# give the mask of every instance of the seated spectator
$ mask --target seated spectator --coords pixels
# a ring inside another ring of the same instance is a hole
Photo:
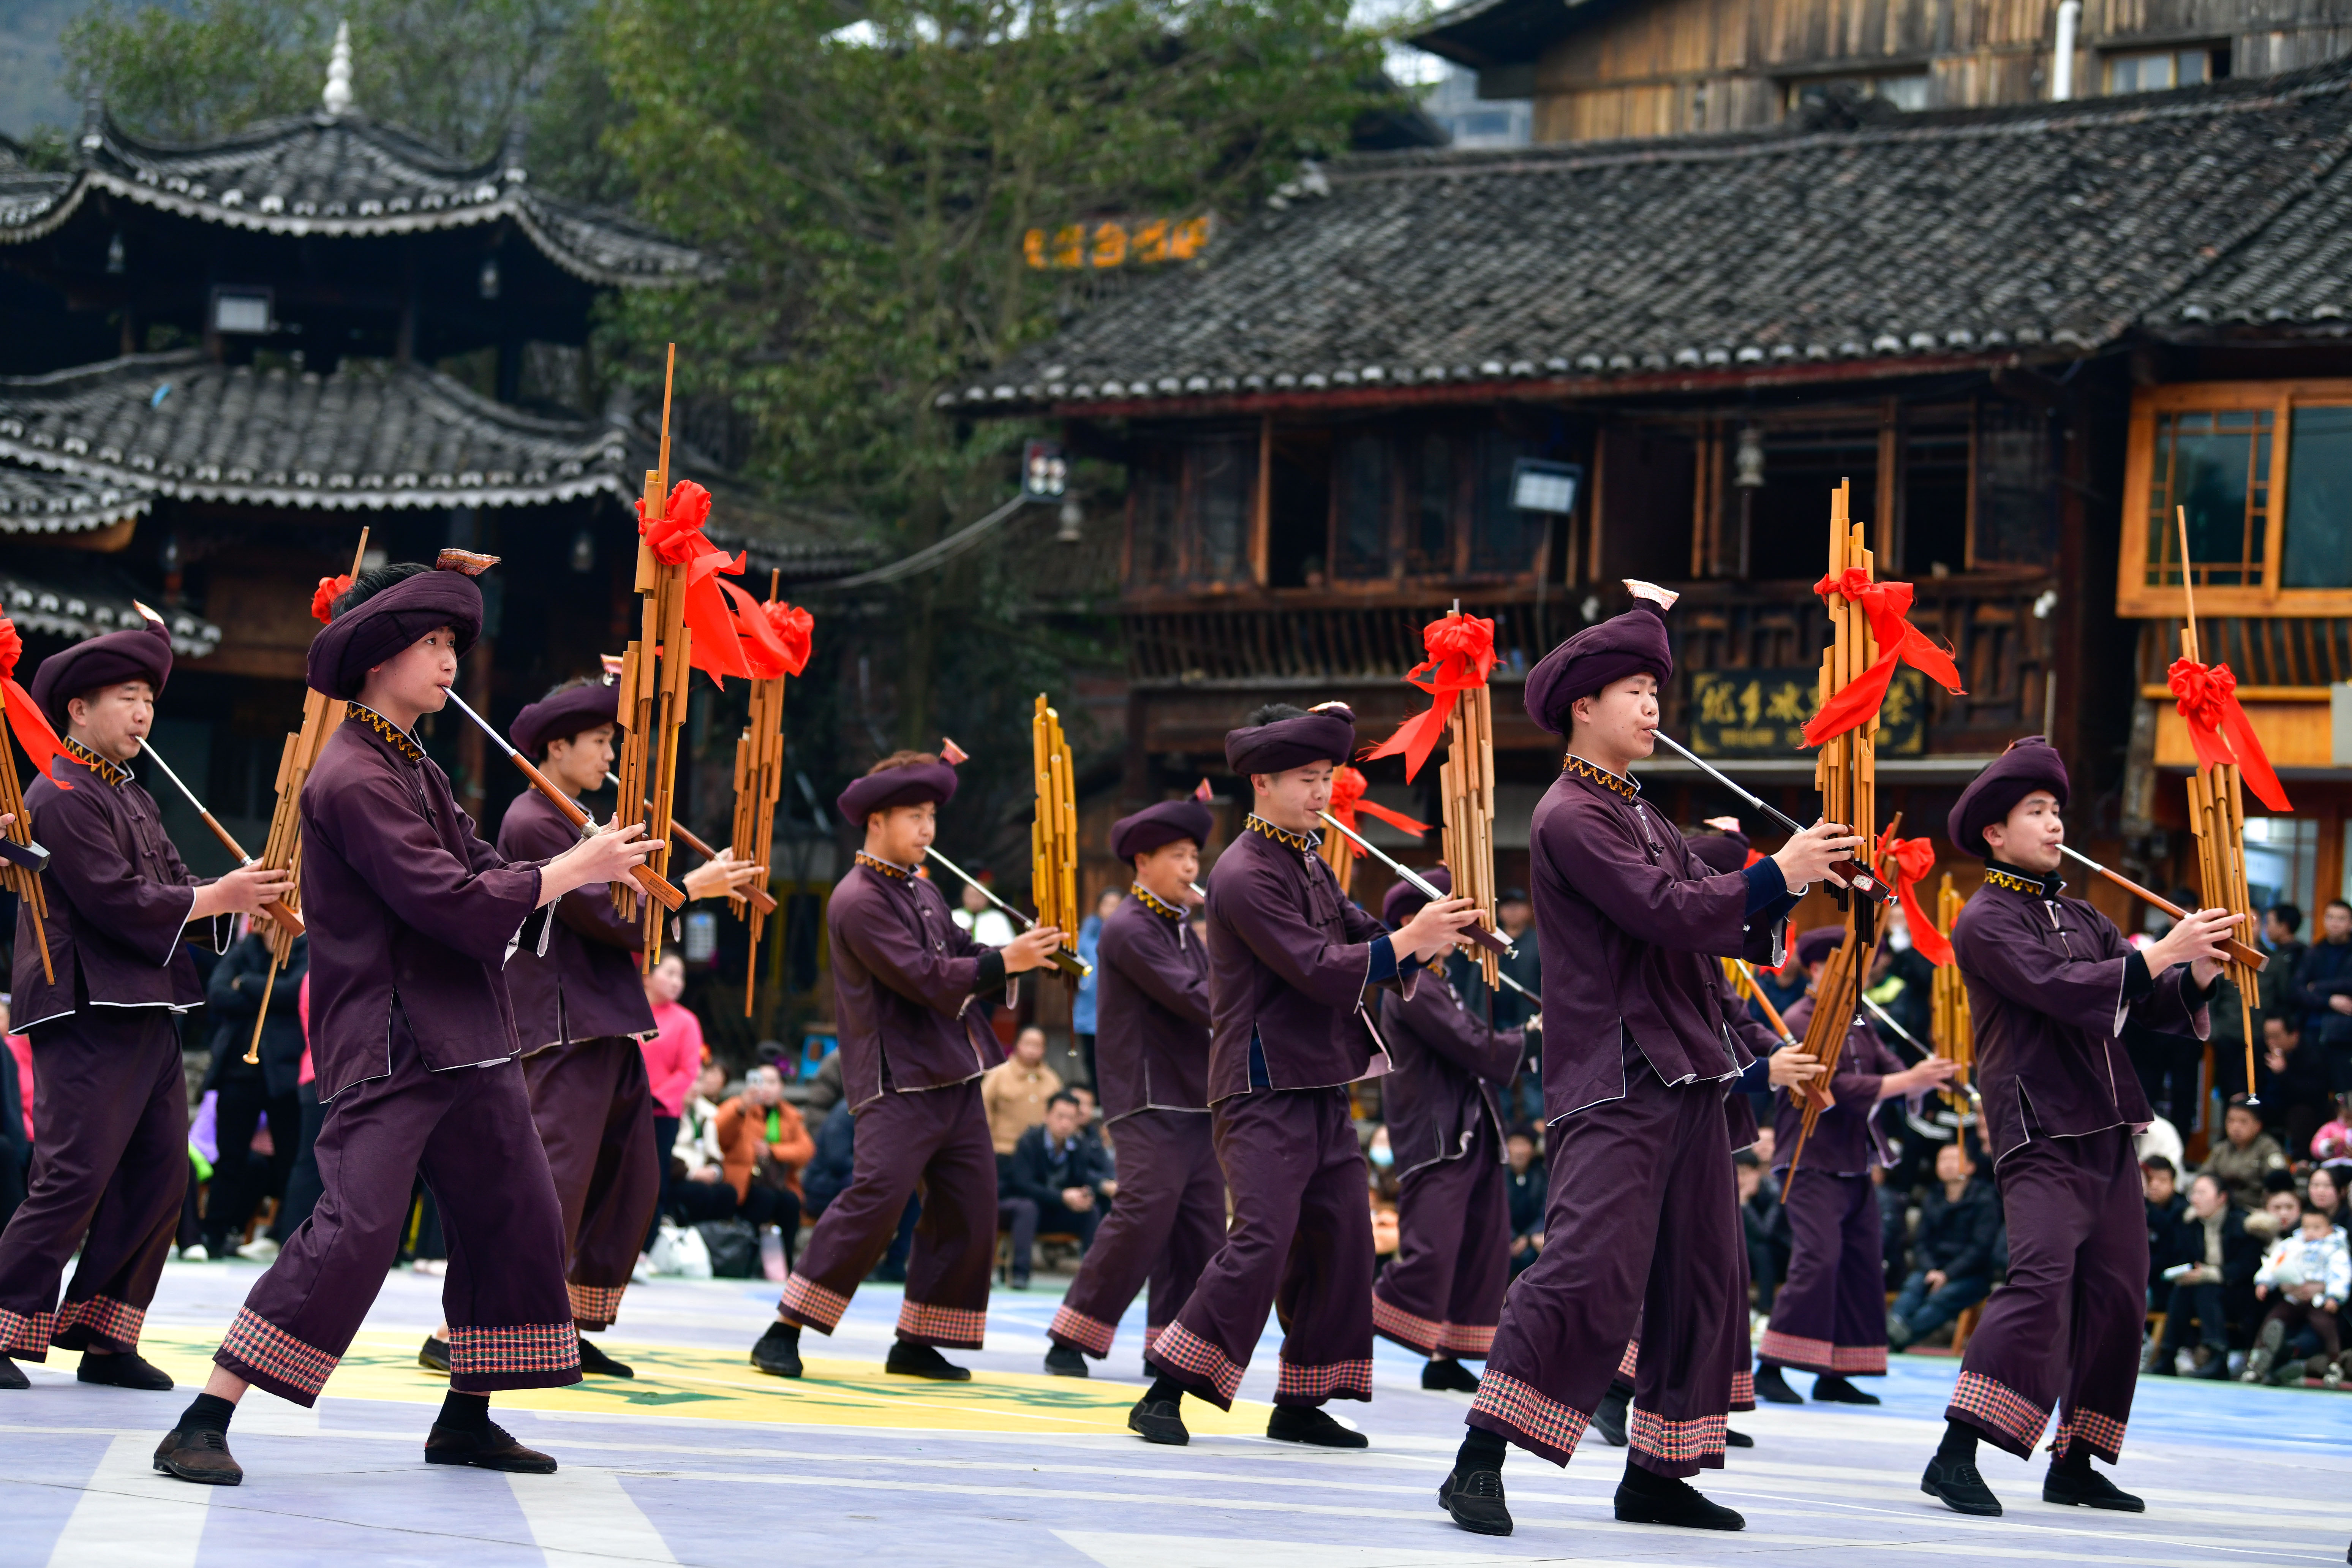
[[[2190,1185],[2188,1217],[2179,1226],[2173,1246],[2174,1261],[2163,1271],[2169,1287],[2164,1333],[2145,1370],[2158,1375],[2172,1375],[2178,1352],[2187,1347],[2192,1323],[2200,1334],[2192,1377],[2226,1379],[2231,1298],[2242,1292],[2251,1305],[2252,1278],[2262,1260],[2262,1236],[2247,1231],[2245,1212],[2232,1205],[2221,1180],[2210,1171],[2199,1173]]]
[[[796,1109],[783,1100],[781,1076],[772,1065],[762,1065],[747,1075],[743,1092],[720,1104],[707,1134],[719,1148],[719,1173],[714,1179],[705,1167],[689,1171],[677,1195],[677,1205],[691,1222],[740,1217],[757,1227],[775,1223],[784,1234],[789,1251],[801,1224],[800,1171],[816,1152]]]
[[[1938,1149],[1935,1170],[1937,1184],[1928,1191],[1921,1208],[1910,1270],[1887,1318],[1889,1343],[1899,1350],[1938,1330],[1991,1292],[1994,1255],[2002,1221],[1999,1199],[1990,1184],[1978,1179],[1969,1152],[1957,1141]]]
[[[1010,1058],[985,1071],[981,1078],[982,1097],[999,1167],[1001,1185],[1005,1178],[1005,1161],[1012,1155],[1024,1132],[1045,1121],[1047,1102],[1065,1089],[1061,1079],[1044,1061],[1048,1043],[1044,1029],[1032,1026],[1018,1032]]]
[[[1735,1155],[1737,1190],[1757,1310],[1769,1316],[1780,1282],[1785,1276],[1790,1250],[1790,1237],[1769,1169],[1771,1130],[1765,1128],[1757,1144]]]
[[[1006,1179],[1000,1190],[1000,1221],[1011,1231],[1010,1285],[1025,1290],[1031,1277],[1034,1239],[1040,1232],[1075,1234],[1082,1253],[1089,1247],[1105,1205],[1117,1193],[1099,1143],[1080,1134],[1080,1107],[1076,1098],[1065,1090],[1051,1097],[1043,1123],[1024,1131],[1005,1165]]]
[[[2279,902],[2264,911],[2262,928],[2262,943],[2273,959],[2258,975],[2259,1005],[2265,1019],[2274,1016],[2288,1016],[2301,1029],[2301,1011],[2291,1003],[2290,995],[2297,970],[2308,946],[2298,937],[2304,918],[2301,908],[2290,902]]]
[[[2315,1169],[2309,1178],[2307,1196],[2310,1202],[2328,1215],[2331,1224],[2352,1234],[2352,1216],[2348,1216],[2344,1188],[2336,1167],[2324,1165]]]
[[[2245,1209],[2260,1208],[2263,1195],[2263,1180],[2272,1171],[2284,1171],[2288,1163],[2278,1142],[2263,1130],[2259,1113],[2243,1094],[2231,1096],[2224,1116],[2224,1142],[2213,1149],[2202,1169],[2221,1182],[2231,1202]]]
[[[1548,1194],[1544,1164],[1536,1156],[1536,1142],[1531,1129],[1516,1126],[1505,1140],[1507,1162],[1507,1189],[1511,1223],[1510,1268],[1514,1277],[1532,1263],[1543,1247],[1545,1217]]]
[[[2335,1116],[2314,1132],[2310,1148],[2311,1157],[2323,1164],[2352,1161],[2352,1092],[2343,1092],[2336,1096]]]
[[[1091,1088],[1083,1084],[1071,1086],[1067,1090],[1077,1101],[1080,1110],[1079,1135],[1096,1143],[1101,1151],[1105,1162],[1115,1169],[1116,1154],[1111,1130],[1101,1121],[1098,1099]]]
[[[2270,1016],[2263,1018],[2263,1049],[2257,1065],[2262,1119],[2266,1128],[2282,1142],[2290,1160],[2305,1157],[2314,1133],[2328,1118],[2332,1110],[2327,1065],[2319,1050],[2305,1048],[2298,1019],[2291,1016]]]
[[[2321,1357],[2318,1371],[2333,1386],[2341,1383],[2339,1311],[2352,1290],[2352,1249],[2325,1210],[2305,1200],[2298,1208],[2297,1225],[2271,1244],[2254,1278],[2256,1298],[2268,1303],[2242,1380],[2253,1384],[2273,1380],[2284,1383],[2300,1381],[2305,1371],[2305,1358]]]
[[[2149,1248],[2148,1300],[2152,1302],[2163,1300],[2170,1290],[2163,1272],[2177,1263],[2190,1260],[2177,1255],[2180,1223],[2188,1215],[2187,1200],[2177,1190],[2177,1172],[2170,1159],[2153,1155],[2141,1160]]]

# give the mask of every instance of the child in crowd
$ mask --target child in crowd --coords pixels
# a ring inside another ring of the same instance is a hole
[[[2150,1247],[2149,1299],[2152,1306],[2168,1294],[2169,1287],[2163,1271],[2183,1259],[2174,1255],[2179,1228],[2188,1214],[2187,1200],[2178,1191],[2178,1172],[2172,1161],[2161,1155],[2151,1155],[2140,1161]]]
[[[2343,1376],[2338,1311],[2352,1290],[2352,1252],[2346,1237],[2320,1206],[2306,1200],[2300,1203],[2296,1226],[2284,1231],[2267,1249],[2254,1279],[2257,1299],[2270,1303],[2242,1378],[2245,1383],[2297,1382],[2305,1374],[2307,1356],[2330,1388],[2341,1385]]]

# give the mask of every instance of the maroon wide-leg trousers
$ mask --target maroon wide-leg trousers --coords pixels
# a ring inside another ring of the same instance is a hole
[[[1628,1430],[1633,1461],[1663,1476],[1685,1477],[1722,1465],[1735,1358],[1733,1303],[1740,1244],[1719,1083],[1665,1086],[1628,1040],[1625,1095],[1552,1122],[1545,1249],[1512,1283],[1468,1421],[1559,1464],[1567,1464],[1639,1328],[1643,1335]]]
[[[856,1111],[852,1183],[827,1205],[782,1293],[780,1314],[830,1335],[856,1289],[893,1242],[908,1200],[920,1185],[923,1203],[914,1235],[897,1336],[910,1343],[979,1350],[983,1341],[997,1229],[996,1163],[976,1078],[954,1086],[914,1092],[887,1091]]]
[[[42,1362],[47,1349],[133,1351],[173,1238],[189,1174],[186,1090],[176,1026],[167,1008],[111,1008],[43,1023],[32,1030],[35,1143],[28,1194],[0,1236],[0,1353]],[[63,1268],[79,1247],[81,1258],[61,1305],[58,1294]]]
[[[1373,1254],[1366,1165],[1353,1130],[1348,1090],[1332,1088],[1293,1091],[1257,1090],[1224,1100],[1213,1111],[1216,1152],[1234,1202],[1232,1227],[1183,1307],[1145,1354],[1147,1368],[1227,1410],[1273,1307],[1285,1328],[1275,1403],[1312,1407],[1333,1398],[1371,1398],[1371,1282]]]
[[[214,1360],[246,1381],[303,1405],[311,1405],[356,1332],[395,1259],[419,1173],[435,1196],[448,1250],[442,1308],[449,1329],[451,1389],[470,1394],[569,1384],[580,1380],[578,1342],[565,1286],[563,1222],[519,1066],[512,1063],[428,1072],[405,1029],[394,1029],[389,1075],[353,1085],[329,1101],[314,1150],[323,1191],[313,1211],[253,1288]]]
[[[662,1155],[655,1148],[653,1105],[642,1048],[633,1037],[613,1037],[551,1046],[522,1059],[532,1114],[557,1194],[569,1251],[567,1280],[574,1323],[583,1331],[603,1331],[614,1321],[659,1202]]]
[[[1147,1109],[1117,1121],[1118,1194],[1047,1332],[1054,1343],[1101,1359],[1109,1353],[1118,1322],[1141,1288],[1150,1285],[1145,1348],[1148,1352],[1191,1296],[1205,1267],[1223,1243],[1225,1227],[1225,1185],[1217,1160],[1211,1113]]]
[[[1371,1319],[1376,1331],[1423,1356],[1482,1359],[1489,1353],[1509,1277],[1509,1217],[1506,1172],[1492,1124],[1482,1116],[1471,1143],[1459,1156],[1420,1167],[1401,1178],[1398,1197],[1400,1247],[1373,1285]]]
[[[2076,1137],[2039,1133],[1998,1161],[1996,1177],[2007,1224],[2010,1261],[2005,1283],[1995,1289],[1969,1342],[1946,1416],[1970,1425],[1995,1445],[2021,1458],[2031,1458],[2053,1408],[2062,1405],[2054,1448],[2062,1458],[2078,1444],[2112,1464],[2118,1458],[2136,1391],[2149,1259],[2144,1194],[2129,1131],[2120,1127]]]
[[[1887,1364],[1882,1221],[1874,1185],[1867,1175],[1807,1171],[1801,1166],[1787,1175],[1785,1212],[1792,1233],[1791,1256],[1786,1279],[1778,1291],[1759,1349],[1761,1363],[1838,1375],[1885,1375]]]

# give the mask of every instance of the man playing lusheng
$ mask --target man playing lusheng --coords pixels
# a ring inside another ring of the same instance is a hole
[[[31,683],[34,700],[66,735],[65,749],[24,793],[35,836],[48,847],[47,940],[55,980],[45,979],[30,905],[19,906],[12,1007],[16,1031],[29,1035],[36,1075],[34,1156],[27,1195],[0,1236],[0,1389],[30,1386],[10,1354],[41,1362],[50,1347],[81,1351],[80,1382],[169,1390],[171,1378],[137,1353],[141,1329],[172,1244],[188,1179],[186,1087],[173,1016],[201,1004],[205,994],[184,944],[184,928],[203,921],[217,949],[226,949],[229,912],[253,912],[288,889],[283,874],[243,868],[205,885],[187,874],[133,768],[173,663],[168,634],[159,622],[93,638],[45,659]],[[65,1262],[79,1249],[81,1261],[60,1305],[58,1289]]]
[[[1464,1443],[1438,1499],[1465,1530],[1503,1535],[1513,1528],[1498,1475],[1508,1442],[1565,1465],[1592,1417],[1639,1322],[1644,1326],[1626,1467],[1614,1508],[1622,1521],[1738,1530],[1741,1516],[1707,1501],[1681,1479],[1721,1464],[1735,1358],[1733,1302],[1741,1245],[1723,1095],[1752,1058],[1731,1029],[1730,1006],[1716,954],[1770,961],[1777,926],[1798,891],[1859,842],[1836,825],[1817,824],[1745,871],[1714,875],[1646,805],[1626,770],[1654,750],[1658,689],[1673,670],[1663,610],[1674,595],[1634,583],[1634,608],[1571,637],[1530,672],[1524,700],[1531,719],[1569,740],[1562,772],[1533,816],[1531,853],[1544,977],[1546,1113],[1552,1131],[1546,1249],[1508,1292]]]
[[[2217,910],[2196,911],[2139,952],[2090,903],[2059,896],[2067,773],[2056,751],[2040,737],[2026,737],[1992,763],[1964,791],[1947,825],[1954,847],[1986,859],[1986,882],[1956,920],[1951,937],[1974,1016],[1977,1084],[2008,1230],[2010,1268],[1968,1344],[1941,1446],[1924,1473],[1921,1489],[1964,1514],[1998,1515],[2003,1510],[1974,1464],[1979,1436],[2024,1459],[2031,1457],[2055,1405],[2063,1407],[2042,1498],[2053,1502],[2139,1512],[2146,1505],[2090,1468],[2092,1455],[2116,1463],[2136,1386],[2149,1261],[2144,1195],[2132,1138],[2153,1116],[2118,1038],[2128,1018],[2153,1029],[2210,1033],[2206,1006],[2221,971],[2231,914]]]
[[[1391,1066],[1363,1013],[1366,992],[1378,985],[1410,992],[1420,964],[1445,952],[1475,914],[1465,900],[1433,901],[1394,934],[1346,898],[1316,850],[1334,772],[1355,750],[1353,713],[1333,702],[1307,713],[1284,703],[1264,707],[1225,738],[1228,765],[1250,782],[1255,807],[1211,874],[1206,904],[1213,1017],[1209,1080],[1216,1150],[1234,1206],[1231,1229],[1181,1312],[1145,1354],[1156,1380],[1129,1415],[1129,1426],[1152,1443],[1186,1443],[1180,1397],[1190,1392],[1226,1410],[1275,1305],[1286,1330],[1269,1437],[1333,1447],[1364,1447],[1367,1442],[1320,1408],[1331,1397],[1370,1399],[1372,1243],[1363,1158],[1354,1132],[1348,1083]]]
[[[1131,894],[1104,920],[1097,947],[1097,1054],[1104,1118],[1118,1143],[1118,1194],[1049,1329],[1048,1373],[1086,1376],[1085,1356],[1108,1356],[1119,1319],[1148,1281],[1147,1352],[1183,1305],[1224,1235],[1225,1187],[1216,1159],[1207,1098],[1211,1013],[1207,948],[1186,911],[1213,817],[1206,805],[1188,799],[1160,803],[1114,823],[1110,836],[1112,853],[1132,868]]]
[[[799,1335],[803,1325],[830,1335],[859,1284],[887,1254],[919,1182],[923,1193],[896,1337],[886,1360],[887,1373],[953,1382],[970,1377],[937,1347],[982,1347],[998,1220],[995,1156],[978,1079],[1003,1053],[989,1023],[990,1001],[1012,975],[1044,966],[1061,941],[1058,930],[1040,926],[992,949],[958,926],[938,888],[918,871],[935,836],[937,809],[955,795],[956,773],[934,754],[904,751],[885,758],[842,792],[836,805],[845,820],[865,824],[865,846],[827,905],[845,1098],[835,1112],[856,1116],[853,1180],[825,1208],[782,1291],[776,1320],[750,1351],[752,1366],[775,1376],[800,1377]]]
[[[463,573],[404,563],[369,569],[341,595],[308,653],[308,684],[348,707],[301,791],[302,880],[310,952],[309,1020],[324,1121],[314,1147],[324,1188],[312,1213],[254,1287],[217,1352],[210,1380],[156,1451],[155,1468],[189,1481],[236,1485],[243,1477],[225,1441],[236,1404],[251,1385],[310,1406],[362,1322],[395,1257],[417,1173],[434,1192],[450,1253],[442,1301],[450,1331],[451,1387],[425,1446],[425,1461],[526,1473],[552,1473],[556,1461],[520,1446],[488,1416],[491,1392],[577,1383],[580,1363],[567,1291],[562,1217],[529,1106],[502,966],[530,912],[572,890],[623,876],[654,849],[637,827],[591,834],[546,863],[507,862],[481,837],[414,734],[419,718],[444,708],[460,660],[480,636],[482,594]]]

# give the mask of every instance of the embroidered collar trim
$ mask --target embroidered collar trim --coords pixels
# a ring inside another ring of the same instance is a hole
[[[2046,878],[1995,861],[1988,861],[1984,880],[1986,885],[2044,900],[2055,899],[2067,884],[2054,873]]]
[[[1562,773],[1589,779],[1628,800],[1637,799],[1642,788],[1635,781],[1623,777],[1570,753],[1563,758]]]
[[[68,755],[111,785],[119,787],[132,781],[134,774],[130,768],[105,757],[74,737],[65,737],[65,748]]]
[[[1131,884],[1130,891],[1151,912],[1172,922],[1181,921],[1184,918],[1184,911],[1163,901],[1139,882]]]
[[[410,735],[377,711],[355,700],[347,700],[346,719],[359,723],[377,735],[398,755],[411,763],[420,763],[426,754],[423,747]]]
[[[914,876],[912,870],[860,850],[855,854],[855,862],[889,879],[902,881],[910,881]]]
[[[1273,841],[1311,854],[1318,849],[1323,840],[1319,833],[1310,832],[1303,835],[1281,828],[1253,813],[1246,815],[1243,825],[1245,830],[1255,831]]]

